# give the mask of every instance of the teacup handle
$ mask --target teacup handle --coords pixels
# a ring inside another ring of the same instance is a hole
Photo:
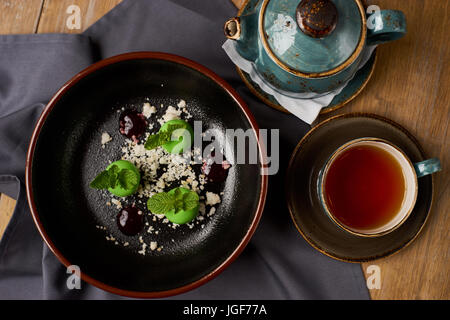
[[[414,167],[418,178],[437,172],[442,170],[440,161],[436,158],[431,158],[433,159],[428,159],[424,161],[416,163],[414,163]]]
[[[368,32],[367,45],[375,45],[399,39],[406,34],[406,19],[403,12],[396,10],[380,10],[378,6],[369,6],[367,9],[368,16],[367,17],[367,30]]]

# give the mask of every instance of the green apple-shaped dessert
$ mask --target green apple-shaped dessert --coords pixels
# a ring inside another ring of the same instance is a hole
[[[124,160],[119,160],[110,164],[105,170],[98,174],[94,180],[90,183],[90,187],[97,189],[106,189],[113,194],[120,197],[125,197],[135,193],[139,186],[140,178],[140,174],[135,165],[128,161]]]
[[[182,187],[172,189],[168,192],[164,192],[153,195],[147,202],[147,206],[150,211],[155,214],[164,214],[169,221],[178,224],[184,224],[190,222],[197,216],[199,208],[199,197],[196,192]]]
[[[190,150],[194,137],[194,133],[192,128],[190,124],[183,120],[179,119],[175,119],[165,122],[161,127],[158,133],[153,135],[149,136],[145,144],[145,148],[149,150],[153,149],[161,145],[167,152],[174,154],[178,154]]]

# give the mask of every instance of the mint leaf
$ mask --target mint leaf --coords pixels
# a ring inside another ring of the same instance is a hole
[[[138,183],[138,177],[132,170],[124,169],[121,170],[117,165],[113,165],[107,170],[105,170],[98,174],[94,180],[90,183],[90,187],[97,189],[106,189],[110,188],[114,189],[118,185],[127,190],[134,188]]]
[[[174,205],[175,207],[175,213],[177,213],[182,210],[183,210],[184,206],[183,198],[183,194],[181,192],[180,188],[176,188],[174,191],[174,195],[175,201]]]
[[[147,206],[150,211],[155,214],[164,214],[171,210],[175,208],[175,198],[174,196],[164,192],[153,195],[147,202]]]
[[[157,134],[149,136],[144,145],[144,146],[147,150],[151,150],[156,148],[166,143],[165,141],[166,141],[165,137],[163,136],[159,133],[157,133]]]
[[[178,200],[182,201],[183,197],[183,193],[182,195],[180,188],[175,188],[174,193],[175,199]]]
[[[149,136],[146,141],[144,145],[144,147],[148,150],[150,150],[156,148],[165,144],[171,141],[172,135],[175,130],[180,129],[185,129],[185,125],[183,124],[172,124],[168,125],[167,130],[161,131],[156,134]]]
[[[109,187],[113,189],[117,186],[118,182],[118,174],[120,169],[119,168],[117,165],[112,165],[107,171],[109,175]]]
[[[199,203],[199,197],[197,193],[193,191],[191,191],[191,192],[183,194],[183,210],[187,211],[190,210],[191,210],[197,207]]]
[[[97,189],[102,189],[115,188],[117,181],[119,169],[117,165],[113,165],[110,169],[102,171],[102,172],[98,174],[94,180],[90,183],[90,187]]]
[[[117,174],[120,170],[118,166],[115,164],[114,164],[107,170],[113,174]]]
[[[118,181],[121,187],[127,190],[131,190],[131,189],[135,188],[138,183],[138,177],[134,171],[127,169],[122,169],[118,174]]]
[[[198,194],[194,191],[186,190],[181,190],[184,188],[174,188],[168,193],[164,192],[156,194],[150,198],[147,202],[147,206],[150,211],[155,214],[165,214],[173,209],[175,215],[181,211],[186,211],[195,209],[199,203],[199,198]]]
[[[96,189],[108,189],[110,185],[110,176],[108,172],[109,171],[102,171],[101,173],[97,175],[95,179],[90,183],[90,187]]]

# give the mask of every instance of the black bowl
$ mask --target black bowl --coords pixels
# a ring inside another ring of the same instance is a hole
[[[163,53],[140,52],[121,55],[98,62],[81,72],[63,86],[54,96],[42,114],[33,133],[27,156],[26,179],[27,195],[33,218],[43,238],[52,251],[65,266],[76,265],[80,266],[82,279],[100,288],[117,294],[135,297],[161,297],[178,294],[197,287],[216,276],[238,256],[250,239],[260,219],[267,189],[267,177],[261,174],[261,161],[257,164],[236,164],[229,171],[228,177],[222,186],[224,194],[215,214],[202,228],[176,230],[158,235],[157,242],[165,248],[144,256],[137,254],[133,246],[119,246],[105,239],[105,233],[98,229],[98,225],[107,226],[115,237],[121,237],[114,220],[118,210],[106,204],[100,192],[89,188],[89,181],[108,164],[108,160],[120,158],[123,139],[117,129],[120,108],[141,105],[148,96],[153,104],[172,104],[181,99],[187,100],[187,106],[194,119],[203,121],[203,129],[214,128],[251,129],[250,139],[258,144],[259,160],[264,158],[258,139],[258,126],[244,102],[226,82],[206,68],[185,58]],[[107,157],[100,145],[99,137],[104,130],[113,135],[113,140],[109,143]],[[225,154],[227,159],[234,159],[236,150],[232,149],[231,154]],[[143,231],[144,240],[148,240],[149,234]],[[232,143],[224,139],[221,143]]]

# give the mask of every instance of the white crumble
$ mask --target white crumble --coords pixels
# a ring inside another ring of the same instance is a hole
[[[177,105],[178,108],[182,108],[181,109],[186,107],[186,103],[184,99],[183,101],[182,98]]]
[[[216,208],[215,207],[211,207],[211,208],[208,214],[207,215],[208,217],[214,215],[216,211]]]
[[[147,245],[146,243],[142,243],[141,251],[140,249],[138,252],[139,254],[146,255],[146,251]]]
[[[121,209],[122,207],[122,205],[120,201],[114,198],[112,200],[111,198],[111,203],[115,205],[116,205],[117,209]]]
[[[150,103],[147,102],[143,104],[143,109],[142,113],[146,118],[150,118],[152,115],[152,114],[156,113],[156,109],[155,106],[151,106]]]
[[[179,110],[179,109],[172,106],[168,106],[165,113],[162,118],[157,121],[162,125],[166,122],[171,120],[178,119],[180,118],[182,111],[183,110]]]
[[[221,202],[220,196],[218,194],[211,192],[206,192],[206,205],[208,205],[212,206]]]
[[[107,132],[103,132],[101,138],[101,142],[102,148],[105,148],[105,145],[112,140],[112,138]]]

